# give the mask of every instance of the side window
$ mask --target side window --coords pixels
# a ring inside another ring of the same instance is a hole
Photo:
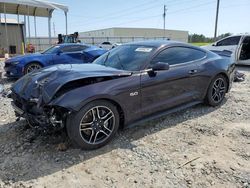
[[[73,45],[71,46],[66,46],[61,49],[62,52],[74,52],[81,51],[87,48],[87,46],[79,45]]]
[[[206,56],[206,53],[200,50],[192,49],[194,48],[182,47],[173,47],[165,49],[161,52],[152,60],[151,64],[154,64],[158,62],[167,63],[170,65],[172,65],[179,64],[196,60],[200,59]]]
[[[240,40],[241,36],[233,36],[235,37],[230,37],[220,41],[217,43],[217,46],[223,46],[234,45],[238,45]]]

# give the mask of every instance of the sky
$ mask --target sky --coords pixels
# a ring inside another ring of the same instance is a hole
[[[69,7],[68,20],[68,33],[88,31],[93,30],[114,27],[128,27],[151,28],[163,28],[163,11],[164,3],[167,7],[166,18],[166,29],[170,29],[183,30],[187,31],[191,34],[195,33],[204,35],[210,37],[214,35],[215,16],[217,0],[52,0],[54,2],[66,5]],[[221,34],[229,32],[235,34],[246,33],[250,33],[250,24],[249,20],[250,16],[250,0],[220,0],[220,7],[218,25],[218,34]],[[52,18],[52,36],[56,36],[60,33],[65,34],[65,22],[64,13],[58,10],[55,10]],[[38,36],[48,36],[48,21],[44,18],[37,18],[37,24]],[[30,18],[31,22],[31,35],[34,36],[33,18]],[[15,18],[15,16],[9,14],[7,18]],[[53,24],[55,25],[55,31],[54,33]]]

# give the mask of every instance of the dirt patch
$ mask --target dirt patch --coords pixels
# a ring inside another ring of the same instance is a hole
[[[151,121],[139,126],[120,131],[112,142],[103,148],[93,151],[84,151],[73,147],[63,133],[51,134],[33,131],[27,127],[25,121],[16,121],[9,99],[0,98],[0,187],[109,187],[212,187],[250,187],[250,67],[239,67],[246,75],[246,82],[234,83],[231,91],[227,96],[223,105],[216,108],[200,105],[169,115],[157,120]],[[4,87],[9,87],[12,82],[3,78]]]

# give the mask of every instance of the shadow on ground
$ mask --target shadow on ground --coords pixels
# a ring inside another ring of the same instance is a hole
[[[159,119],[154,120],[123,130],[119,131],[114,140],[104,147],[93,151],[84,151],[74,147],[70,144],[68,144],[66,151],[58,151],[58,144],[62,143],[70,143],[67,137],[63,132],[55,134],[49,135],[45,133],[42,134],[26,127],[24,121],[10,123],[1,126],[0,131],[0,148],[1,150],[0,163],[2,163],[0,173],[0,178],[4,181],[8,181],[10,180],[14,182],[22,181],[26,181],[49,175],[78,164],[95,157],[103,155],[116,149],[123,149],[130,150],[135,147],[132,142],[154,133],[177,125],[181,123],[207,114],[217,109],[203,105],[198,105],[191,108],[165,116]]]

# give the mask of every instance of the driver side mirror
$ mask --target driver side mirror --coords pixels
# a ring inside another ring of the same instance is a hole
[[[155,77],[156,75],[156,71],[160,71],[169,70],[169,64],[167,63],[159,62],[153,65],[152,66],[150,70],[148,71],[148,75],[151,77]]]
[[[212,46],[217,46],[217,43],[213,43]]]
[[[152,71],[158,71],[169,70],[169,64],[167,63],[161,62],[159,62],[155,64],[151,67],[152,69]]]

